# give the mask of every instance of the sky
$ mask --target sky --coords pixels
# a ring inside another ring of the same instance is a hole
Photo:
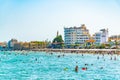
[[[85,24],[88,29],[89,29],[91,35],[92,34],[93,34],[101,29],[105,28],[109,30],[109,36],[114,35],[119,35],[120,33],[120,0],[0,0],[0,41],[8,41],[12,38],[18,39],[20,41],[33,41],[35,40],[40,41],[51,40],[51,42],[56,35],[56,34],[58,30],[60,35],[61,34],[64,39],[64,27],[71,27],[75,26],[79,27],[82,25],[80,24]]]

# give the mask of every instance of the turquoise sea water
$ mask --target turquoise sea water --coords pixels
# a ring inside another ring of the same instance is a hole
[[[118,55],[112,55],[105,54],[104,56],[99,54],[84,54],[83,56],[80,54],[66,53],[55,53],[51,54],[44,52],[21,52],[5,51],[7,52],[2,51],[1,53],[0,51],[0,80],[120,80],[120,56]],[[77,64],[79,68],[77,73],[76,71],[75,73],[75,67]],[[82,70],[83,67],[87,67],[87,70]],[[114,57],[116,57],[116,60],[114,60]],[[99,56],[99,59],[96,58]],[[57,56],[60,55],[60,57]],[[111,59],[112,56],[112,61]],[[64,56],[62,55],[64,54]],[[88,65],[85,65],[86,64]]]

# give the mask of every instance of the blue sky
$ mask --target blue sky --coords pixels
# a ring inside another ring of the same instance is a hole
[[[109,30],[109,35],[111,35],[120,34],[120,9],[120,0],[0,0],[0,41],[7,41],[11,39],[11,38],[15,38],[19,40],[20,41],[27,41],[38,40],[42,41],[48,39],[48,40],[52,40],[56,35],[57,29],[61,35],[64,37],[64,27],[70,27],[77,26],[81,26],[81,24],[86,24],[87,28],[89,29],[91,34],[92,34],[98,31],[103,28],[108,28]]]

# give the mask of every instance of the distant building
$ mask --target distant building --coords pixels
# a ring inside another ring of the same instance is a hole
[[[11,39],[8,43],[8,47],[9,49],[13,49],[14,48],[14,44],[18,43],[17,39]]]
[[[31,41],[29,44],[29,48],[32,49],[41,49],[46,48],[47,42],[41,41]]]
[[[7,48],[7,42],[0,42],[0,50],[6,50]]]
[[[14,50],[29,50],[30,48],[30,43],[28,42],[17,42],[19,43],[15,43],[14,46]]]
[[[15,43],[14,44],[13,50],[22,50],[23,48],[22,44],[19,42]]]
[[[96,32],[93,36],[94,41],[95,39],[95,44],[100,44],[109,42],[108,41],[108,29],[102,29],[98,32]]]
[[[7,47],[7,42],[0,42],[0,46],[3,47]]]
[[[22,49],[26,50],[30,49],[30,42],[21,42],[22,46]]]
[[[88,30],[84,24],[82,24],[81,27],[76,27],[64,28],[64,37],[65,45],[70,45],[78,43],[79,44],[83,44],[87,41],[85,40],[89,40],[90,38],[89,30]]]
[[[120,35],[113,35],[109,37],[109,40],[114,41],[120,41]]]
[[[109,37],[109,43],[111,46],[111,48],[120,48],[120,35],[113,35]]]

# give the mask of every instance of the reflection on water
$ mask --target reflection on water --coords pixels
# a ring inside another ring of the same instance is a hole
[[[63,79],[70,80],[119,80],[120,78],[120,56],[118,55],[111,55],[105,54],[104,56],[99,54],[87,54],[81,55],[83,54],[60,53],[56,53],[50,54],[52,53],[38,52],[21,52],[5,51],[7,52],[2,51],[1,53],[0,51],[0,79],[3,80],[42,80],[65,80]],[[77,66],[78,66],[78,70],[76,73],[75,68]]]

